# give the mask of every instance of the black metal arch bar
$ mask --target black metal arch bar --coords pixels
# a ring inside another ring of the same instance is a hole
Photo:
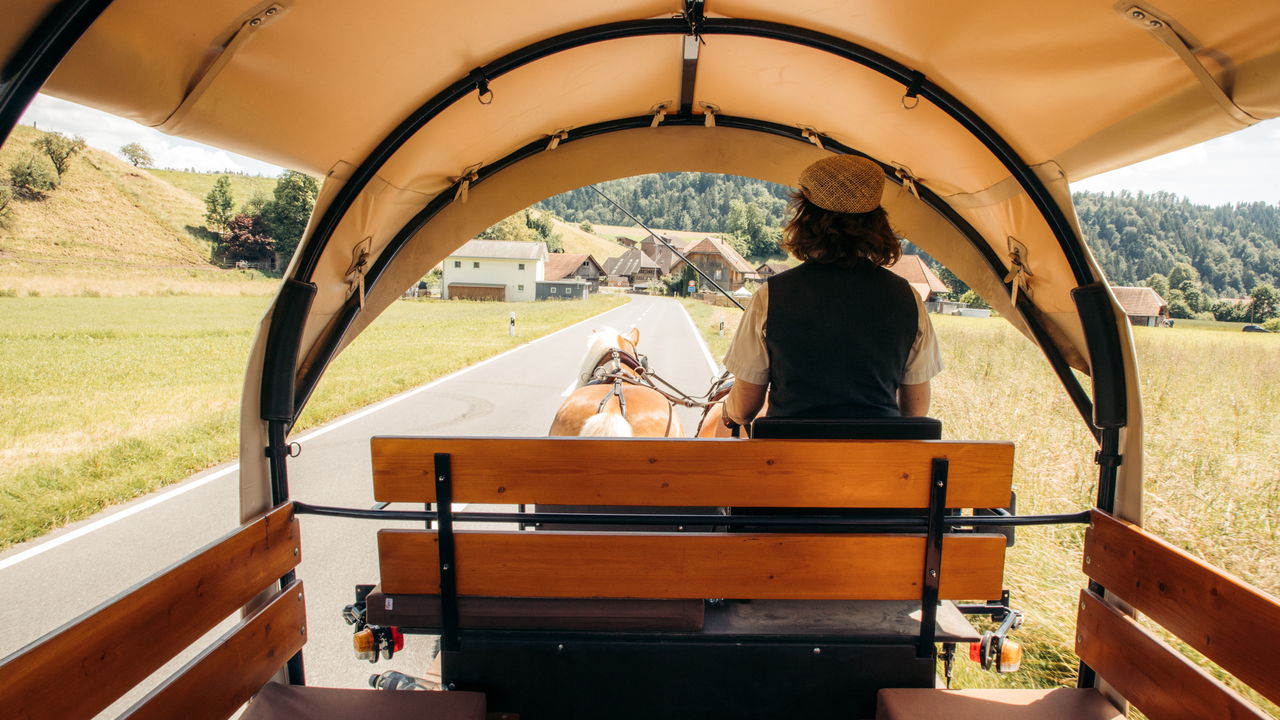
[[[1096,437],[1098,430],[1092,426],[1092,403],[1053,341],[1028,308],[1018,308],[1083,419]],[[443,192],[432,200],[400,229],[372,264],[366,275],[366,287],[372,289],[406,244],[441,211],[453,201],[453,193]],[[315,360],[301,379],[296,394],[298,401],[294,409],[294,420],[298,417],[360,309],[355,303],[348,303],[339,316],[333,332],[324,340]],[[977,230],[928,187],[917,186],[921,200],[945,217],[983,256],[993,274],[1000,278],[1006,271],[998,256]],[[755,119],[720,115],[717,119],[717,126],[755,131],[788,138],[806,144],[810,142],[797,128]],[[647,115],[599,123],[571,130],[562,144],[619,131],[648,127],[651,121]],[[527,158],[545,151],[546,143],[540,140],[528,144],[494,163],[479,169],[473,185]],[[889,180],[901,184],[894,167],[828,138],[823,138],[824,146],[836,152],[867,157],[881,166]],[[703,119],[687,114],[669,116],[665,124],[672,126],[702,126]],[[1012,286],[1004,283],[1006,293]]]
[[[1054,233],[1070,265],[1078,286],[1096,281],[1074,231],[1047,189],[1011,146],[980,117],[940,87],[904,65],[860,45],[824,33],[778,23],[738,19],[716,18],[705,20],[698,30],[704,35],[733,35],[774,39],[820,50],[865,66],[916,90],[968,130],[1002,162],[1032,199]],[[684,35],[689,33],[689,22],[679,17],[614,23],[569,32],[522,48],[478,69],[441,92],[404,120],[363,162],[329,205],[303,249],[295,278],[309,282],[327,242],[360,192],[397,150],[422,127],[473,90],[520,67],[553,54],[594,43],[625,38],[659,35]]]

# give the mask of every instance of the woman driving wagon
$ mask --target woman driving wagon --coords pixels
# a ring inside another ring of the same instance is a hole
[[[804,263],[772,278],[753,295],[723,362],[736,381],[725,402],[725,425],[750,423],[768,402],[767,415],[776,418],[870,418],[927,415],[930,402],[930,379],[943,369],[938,342],[920,297],[904,279],[886,269],[902,256],[901,244],[880,204],[886,176],[879,164],[860,156],[842,155],[815,161],[800,174],[799,189],[790,198],[794,215],[785,228],[784,248]]]

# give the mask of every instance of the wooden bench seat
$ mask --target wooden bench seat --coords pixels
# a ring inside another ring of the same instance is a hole
[[[303,686],[290,686],[271,682],[257,694],[242,716],[242,720],[364,720],[369,719],[394,720],[486,720],[486,702],[483,693],[467,692],[381,691],[369,689],[344,689]]]
[[[1009,505],[1013,465],[1012,444],[931,441],[763,440],[373,438],[374,499],[384,503],[509,505],[661,508],[748,508],[891,509],[920,520],[847,532],[828,524],[816,532],[656,532],[652,529],[502,531],[458,529],[385,529],[378,532],[380,589],[366,604],[369,620],[442,633],[442,681],[461,690],[484,690],[491,703],[529,717],[589,717],[607,705],[612,717],[729,717],[872,716],[876,690],[885,686],[932,687],[936,671],[934,642],[973,642],[979,638],[956,609],[922,599],[988,601],[1002,596],[1006,538],[1000,534],[942,532],[944,509],[997,508]],[[641,616],[674,602],[704,603],[701,627],[642,627],[617,601],[638,602]],[[938,554],[929,549],[928,522],[937,528]],[[458,615],[452,630],[444,608],[451,603]],[[750,524],[768,523],[768,510]]]
[[[1056,688],[1048,690],[1016,689],[931,690],[927,689],[883,689],[879,693],[875,720],[1121,720],[1125,716],[1095,689]]]

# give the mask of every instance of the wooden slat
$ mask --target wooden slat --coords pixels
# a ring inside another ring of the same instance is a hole
[[[1077,626],[1076,654],[1151,720],[1186,720],[1206,718],[1255,718],[1265,720],[1269,717],[1245,699],[1201,670],[1179,653],[1109,605],[1094,593],[1084,589],[1081,594]]]
[[[925,543],[924,536],[823,534],[819,535],[557,533],[553,532],[456,532],[457,592],[462,595],[548,597],[805,599],[920,599]],[[1005,543],[1002,535],[954,535],[944,539],[940,595],[946,599],[984,599],[1001,595]],[[382,590],[388,594],[434,594],[440,592],[435,532],[412,530],[382,530],[378,536]]]
[[[482,438],[474,439],[375,437],[372,442],[375,499],[382,502],[434,503],[434,453],[450,453],[454,502],[508,504],[678,506],[923,508],[928,506],[931,460],[942,456],[950,460],[947,507],[1007,507],[1012,481],[1014,447],[1004,442],[774,440],[700,440],[565,438],[527,439]]]
[[[292,504],[285,504],[150,579],[0,661],[0,707],[25,720],[70,720],[93,717],[297,565],[300,560],[299,535]]]
[[[1100,511],[1094,511],[1091,526],[1086,535],[1084,572],[1106,588],[1272,701],[1280,704],[1280,602],[1253,587],[1147,533],[1140,528]]]
[[[123,714],[119,720],[226,720],[264,685],[305,643],[306,616],[302,581],[294,581],[266,605],[257,610]]]

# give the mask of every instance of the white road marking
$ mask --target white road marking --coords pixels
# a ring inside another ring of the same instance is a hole
[[[681,306],[681,311],[693,331],[694,335],[703,351],[706,360],[713,376],[718,374],[719,368],[710,352],[709,347],[694,323],[689,313]]]
[[[0,561],[0,571],[102,528],[237,471],[240,466],[238,462],[202,478],[182,485],[154,498],[133,506]],[[320,427],[293,441],[300,443],[305,442],[455,378],[470,371],[549,338],[627,307],[622,305],[512,349],[390,398],[353,415]]]

